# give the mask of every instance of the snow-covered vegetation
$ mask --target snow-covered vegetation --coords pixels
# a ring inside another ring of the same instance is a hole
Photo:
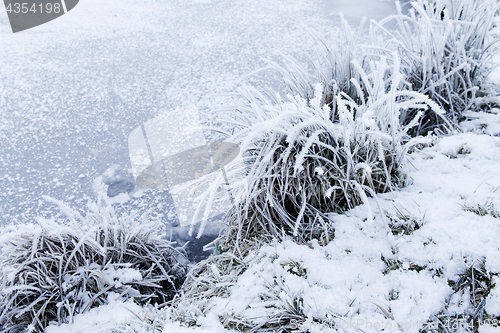
[[[230,131],[227,140],[240,144],[247,167],[246,190],[226,217],[226,227],[214,244],[214,253],[190,269],[186,276],[180,251],[148,227],[133,220],[121,221],[106,207],[96,206],[85,219],[65,208],[69,221],[63,225],[41,220],[39,225],[2,231],[2,293],[0,325],[5,332],[46,329],[48,333],[93,331],[114,332],[220,332],[225,330],[258,332],[383,331],[433,332],[486,331],[500,326],[500,287],[496,285],[500,271],[500,176],[500,111],[497,106],[499,77],[490,74],[495,50],[495,15],[499,7],[498,0],[417,0],[408,14],[398,14],[354,33],[345,22],[345,39],[332,45],[317,38],[321,46],[309,67],[289,58],[275,68],[290,92],[285,96],[244,85],[239,92],[247,100],[224,114],[221,131]]]
[[[429,140],[425,138],[411,138],[407,132],[418,124],[423,111],[434,112],[446,122],[439,106],[423,94],[413,92],[403,80],[398,57],[389,60],[384,57],[372,62],[370,72],[354,61],[352,71],[354,75],[349,82],[348,93],[341,90],[335,95],[335,109],[330,108],[331,98],[327,95],[335,88],[329,87],[327,94],[321,82],[315,87],[313,96],[308,99],[290,95],[284,100],[271,100],[251,89],[245,91],[249,104],[239,109],[233,127],[243,126],[230,139],[238,142],[247,154],[249,191],[230,219],[230,224],[238,224],[236,239],[260,238],[279,239],[286,235],[297,237],[302,243],[316,237],[326,244],[332,238],[327,215],[334,212],[339,213],[344,212],[367,200],[367,196],[394,190],[406,184],[406,154],[410,148]],[[408,124],[403,124],[400,120],[409,109],[419,110]],[[249,124],[243,127],[246,120]]]
[[[59,324],[71,322],[75,315],[117,299],[125,300],[132,298],[140,304],[162,304],[172,299],[184,281],[186,273],[186,261],[182,249],[175,248],[158,233],[158,224],[148,222],[143,218],[137,221],[133,216],[126,219],[118,219],[114,213],[113,208],[100,202],[89,207],[90,213],[83,217],[56,200],[69,219],[64,223],[41,219],[38,224],[12,227],[3,231],[1,239],[2,252],[0,283],[1,292],[0,309],[0,327],[7,332],[41,331],[53,321]]]
[[[468,324],[488,323],[498,317],[500,304],[494,284],[500,268],[498,236],[499,226],[495,211],[500,203],[498,192],[500,178],[496,177],[500,150],[500,141],[490,136],[466,133],[435,140],[431,146],[409,155],[412,184],[400,190],[378,195],[367,202],[343,214],[330,213],[329,220],[335,236],[325,247],[319,240],[312,240],[306,244],[299,244],[291,239],[272,242],[258,249],[254,248],[241,260],[229,252],[218,253],[199,265],[200,271],[193,270],[197,279],[186,283],[183,295],[173,309],[173,318],[191,324],[209,325],[203,321],[218,315],[226,328],[242,329],[255,329],[259,331],[291,331],[293,327],[324,329],[334,326],[372,332],[370,325],[383,325],[388,330],[417,332],[422,328],[432,331],[446,331],[446,321],[462,320]],[[374,215],[370,215],[370,207],[377,211]]]
[[[496,1],[418,1],[412,3],[412,9],[407,16],[399,14],[385,19],[378,23],[372,23],[370,38],[378,39],[381,52],[389,52],[396,49],[402,58],[405,77],[413,90],[427,95],[446,111],[447,118],[456,125],[463,120],[463,112],[467,110],[476,110],[490,106],[489,100],[479,98],[494,95],[496,90],[485,81],[491,69],[491,60],[496,51],[496,46],[489,33],[500,4]],[[414,135],[426,134],[442,124],[441,120],[432,113],[426,113],[412,131]],[[397,27],[391,31],[387,26],[391,23]],[[409,112],[409,117],[413,116],[414,112]]]

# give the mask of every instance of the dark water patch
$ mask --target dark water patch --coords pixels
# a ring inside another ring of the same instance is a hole
[[[184,248],[188,256],[189,261],[194,262],[199,262],[207,258],[211,254],[213,253],[213,250],[203,251],[203,247],[211,242],[216,239],[217,236],[213,235],[203,235],[198,239],[194,238],[187,243]]]

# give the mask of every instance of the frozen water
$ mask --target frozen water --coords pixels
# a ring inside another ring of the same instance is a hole
[[[95,198],[96,180],[108,184],[107,193],[122,209],[151,210],[152,214],[166,223],[175,222],[169,191],[142,191],[131,183],[132,176],[126,138],[137,127],[160,113],[191,104],[197,106],[203,117],[228,101],[224,94],[233,92],[241,77],[263,67],[266,59],[279,59],[281,54],[300,56],[315,44],[310,35],[310,29],[327,38],[335,36],[338,19],[333,13],[341,9],[348,18],[370,15],[377,19],[394,11],[394,4],[385,0],[348,1],[304,0],[276,1],[260,0],[162,1],[114,0],[85,0],[61,18],[21,33],[12,34],[5,10],[0,9],[0,169],[0,224],[30,221],[39,215],[46,216],[56,214],[53,207],[40,199],[45,195],[67,202],[70,206],[84,209],[88,199]],[[256,85],[273,84],[272,79],[264,73]]]
[[[111,198],[116,196],[122,193],[129,193],[133,191],[135,187],[135,185],[131,182],[126,181],[122,180],[118,180],[110,184],[108,184],[107,195]]]

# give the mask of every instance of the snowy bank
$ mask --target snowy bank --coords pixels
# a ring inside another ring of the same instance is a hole
[[[431,328],[442,315],[472,315],[477,308],[471,298],[472,289],[454,287],[472,265],[483,266],[489,276],[497,282],[500,271],[500,203],[498,170],[500,166],[500,138],[483,134],[465,133],[438,139],[433,146],[410,154],[410,174],[413,184],[401,190],[378,195],[369,202],[375,217],[369,220],[367,205],[359,206],[342,215],[330,215],[335,227],[335,238],[326,246],[320,246],[314,241],[307,245],[298,245],[290,240],[265,246],[246,257],[243,273],[230,279],[230,283],[219,286],[224,292],[198,303],[183,301],[174,309],[186,319],[192,311],[198,327],[184,328],[185,331],[222,332],[221,322],[250,327],[264,323],[275,318],[297,312],[297,320],[290,320],[291,328],[327,332],[339,327],[348,331],[379,331],[382,327],[389,331],[417,332],[423,327]],[[122,320],[118,326],[123,328],[126,321],[132,332],[150,331],[151,327],[118,309],[126,306],[114,304],[94,310],[98,315],[85,314],[76,316],[74,324],[58,328],[51,325],[46,332],[85,332],[99,326],[105,313],[114,320]],[[500,316],[500,285],[484,293],[479,301],[484,310],[483,327],[492,318]],[[149,311],[149,317],[163,312],[161,323],[164,332],[181,331],[182,324],[168,319],[169,310]],[[141,318],[146,310],[134,306],[131,310]],[[108,324],[100,326],[101,331],[107,331]]]

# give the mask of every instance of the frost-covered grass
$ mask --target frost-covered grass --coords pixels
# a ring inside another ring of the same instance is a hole
[[[344,212],[366,201],[368,197],[404,186],[406,182],[406,152],[419,143],[426,142],[425,138],[410,138],[407,132],[417,125],[423,111],[435,112],[438,118],[443,111],[437,105],[424,95],[411,91],[403,78],[396,55],[392,61],[382,58],[372,62],[369,72],[353,61],[353,68],[360,81],[352,78],[351,82],[361,99],[357,102],[346,93],[340,91],[335,98],[336,109],[332,110],[325,95],[324,85],[318,84],[315,88],[314,95],[310,100],[290,95],[284,100],[272,100],[250,88],[243,91],[249,103],[239,108],[233,123],[237,130],[230,140],[239,143],[249,166],[248,176],[249,190],[230,217],[229,224],[232,232],[226,233],[224,243],[238,252],[239,241],[251,238],[278,239],[285,235],[291,235],[303,242],[315,238],[326,244],[332,237],[326,214]],[[408,110],[420,110],[411,122],[405,125],[400,120]]]
[[[489,85],[486,78],[492,69],[492,57],[497,51],[497,40],[491,37],[490,31],[493,25],[495,16],[500,5],[497,0],[481,0],[467,1],[445,0],[427,1],[419,0],[412,3],[412,7],[407,15],[403,14],[398,6],[398,14],[387,18],[378,23],[373,23],[370,32],[372,41],[376,40],[382,52],[391,52],[396,48],[403,62],[403,71],[413,90],[427,95],[445,110],[447,118],[456,126],[464,119],[463,112],[485,108],[490,108],[496,102],[481,98],[498,92],[498,88]],[[442,121],[430,112],[420,119],[419,126],[412,131],[413,135],[424,134],[442,125]],[[396,24],[396,29],[391,28]]]
[[[59,324],[72,322],[74,316],[104,304],[113,299],[132,299],[141,304],[151,303],[162,304],[172,299],[183,282],[186,272],[185,261],[182,252],[160,236],[157,230],[159,226],[144,219],[137,221],[132,218],[118,220],[111,206],[99,205],[91,205],[91,212],[84,217],[62,205],[69,220],[66,224],[41,219],[38,224],[16,226],[3,230],[1,247],[2,259],[0,265],[0,331],[5,332],[41,331],[53,321]]]
[[[495,66],[491,61],[498,50],[498,37],[490,33],[494,23],[494,19],[500,5],[497,0],[438,0],[432,1],[420,0],[411,2],[411,8],[407,14],[403,14],[398,2],[398,13],[379,22],[371,22],[367,30],[364,20],[357,31],[352,31],[341,16],[344,26],[344,39],[337,40],[333,45],[316,36],[323,47],[319,48],[311,55],[313,71],[308,71],[308,66],[288,57],[285,58],[283,65],[273,65],[279,72],[290,93],[308,100],[313,98],[315,86],[319,81],[324,85],[323,102],[335,110],[337,106],[335,100],[337,95],[342,92],[348,95],[358,103],[367,97],[359,93],[358,87],[353,80],[362,84],[360,76],[353,63],[354,60],[367,70],[374,55],[381,54],[388,57],[395,51],[402,61],[401,70],[411,90],[427,95],[446,112],[446,117],[456,128],[464,118],[464,111],[490,110],[498,103],[495,97],[498,93],[498,88],[488,83],[486,79]],[[446,130],[447,123],[433,112],[425,112],[419,120],[418,126],[413,127],[409,133],[413,136],[424,135],[437,129]],[[405,124],[410,123],[419,110],[410,110],[399,119]]]
[[[463,208],[464,202],[499,202],[500,177],[496,177],[500,163],[500,140],[496,137],[467,133],[433,140],[432,146],[409,154],[412,184],[402,189],[382,194],[343,214],[329,214],[329,220],[335,228],[335,237],[325,246],[314,240],[306,244],[299,244],[290,237],[262,245],[240,258],[229,251],[212,255],[193,269],[180,295],[174,299],[171,308],[163,310],[151,308],[133,309],[142,320],[131,317],[124,320],[132,332],[153,332],[153,326],[144,324],[154,322],[159,332],[211,332],[232,331],[267,332],[334,332],[336,328],[348,332],[379,332],[382,325],[388,332],[456,332],[452,325],[471,325],[466,331],[495,332],[491,326],[500,319],[500,293],[498,287],[498,277],[500,273],[500,226],[499,219],[489,214],[481,215]],[[84,331],[95,323],[81,323],[64,326],[64,332]]]
[[[383,47],[377,44],[360,45],[362,28],[355,34],[343,20],[345,39],[330,47],[318,38],[324,46],[313,61],[314,73],[310,73],[295,60],[287,58],[283,66],[274,64],[290,94],[283,98],[271,92],[262,92],[250,87],[243,87],[241,93],[247,102],[230,111],[229,122],[232,132],[230,140],[240,145],[248,166],[248,192],[228,218],[229,226],[221,243],[242,255],[239,244],[253,238],[280,239],[285,235],[291,235],[302,242],[317,238],[325,245],[333,236],[326,214],[345,212],[379,193],[391,191],[406,184],[406,154],[412,147],[427,140],[419,135],[437,125],[441,133],[452,130],[454,126],[441,100],[427,91],[415,87],[406,53],[400,52],[399,45]],[[488,72],[484,66],[477,69],[477,80]],[[373,26],[370,32],[378,43],[380,34]],[[418,22],[422,19],[411,11],[411,17]],[[414,6],[429,6],[417,1]],[[428,125],[429,116],[433,119],[434,125]],[[375,26],[383,32],[383,23]],[[401,20],[402,14],[396,17]]]
[[[208,317],[217,314],[226,328],[252,329],[269,332],[294,327],[325,329],[335,326],[347,325],[347,331],[378,331],[366,325],[384,322],[388,331],[399,331],[398,324],[406,331],[418,332],[421,327],[429,331],[446,331],[446,320],[461,319],[476,326],[497,320],[500,315],[500,301],[493,282],[500,272],[499,247],[500,226],[498,218],[491,215],[483,215],[463,209],[463,202],[499,202],[500,178],[496,176],[500,160],[500,139],[485,135],[461,134],[436,140],[433,146],[410,154],[412,184],[399,191],[381,194],[347,213],[329,215],[335,230],[335,237],[326,247],[313,240],[307,245],[300,245],[290,239],[270,244],[248,254],[241,262],[232,261],[216,274],[215,256],[200,265],[206,269],[196,286],[217,286],[196,294],[202,299],[187,297],[179,302],[176,312],[196,315],[188,321],[202,323],[200,312]],[[374,220],[370,219],[368,204],[374,208]],[[190,286],[190,293],[197,289]],[[398,221],[396,229],[393,221]]]

